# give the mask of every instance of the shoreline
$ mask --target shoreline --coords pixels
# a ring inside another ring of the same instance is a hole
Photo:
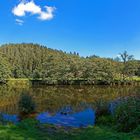
[[[121,86],[129,85],[140,86],[140,78],[136,79],[132,79],[128,80],[129,79],[123,80],[114,80],[110,82],[110,81],[97,80],[75,79],[65,80],[61,80],[45,79],[46,80],[40,79],[36,79],[20,78],[14,78],[12,79],[7,79],[0,82],[0,84],[15,85],[15,84],[17,85],[21,84],[19,85],[27,85],[36,86],[43,85],[41,86],[45,85],[48,86],[63,85],[61,86],[66,85],[87,85],[108,86],[119,86],[123,85]]]

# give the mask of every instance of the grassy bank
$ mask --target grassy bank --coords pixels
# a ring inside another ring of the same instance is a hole
[[[6,80],[8,85],[13,86],[13,87],[16,86],[16,87],[19,86],[24,86],[22,87],[26,86],[30,86],[31,84],[30,79],[25,78],[21,78],[15,79],[16,78],[11,78]]]
[[[48,126],[41,125],[36,122],[33,120],[24,120],[24,121],[17,125],[12,125],[0,126],[0,140],[140,140],[140,137],[137,136],[129,133],[119,133],[112,129],[108,127],[104,126],[96,126],[87,128],[79,129],[66,129],[58,128],[51,126],[46,125]]]
[[[140,77],[136,77],[136,76],[132,78],[126,78],[125,80],[119,79],[114,79],[114,81],[110,81],[96,80],[79,79],[75,79],[61,80],[47,79],[43,80],[45,79],[32,79],[24,78],[20,78],[14,79],[16,78],[11,78],[6,80],[8,85],[16,86],[15,85],[29,86],[34,85],[32,86],[45,85],[140,85]]]

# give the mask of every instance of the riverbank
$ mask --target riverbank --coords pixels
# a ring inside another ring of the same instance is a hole
[[[19,79],[12,78],[5,80],[5,82],[3,83],[10,85],[17,85],[28,86],[32,86],[49,85],[137,85],[135,86],[140,85],[140,77],[135,77],[131,78],[127,78],[124,80],[120,79],[116,79],[111,81],[95,80],[80,79],[76,79],[62,80],[44,79],[46,80],[40,79],[35,79],[21,78],[17,78]]]
[[[33,140],[94,140],[92,139],[97,140],[140,140],[140,137],[137,136],[132,133],[121,133],[117,132],[111,128],[107,126],[96,126],[87,128],[79,129],[66,129],[58,128],[51,126],[47,126],[39,125],[33,120],[24,120],[24,121],[17,125],[12,125],[0,126],[0,139],[3,140],[26,140],[24,139]]]

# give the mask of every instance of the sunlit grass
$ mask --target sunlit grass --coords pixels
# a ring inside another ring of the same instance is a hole
[[[134,75],[133,80],[138,81],[140,81],[140,77],[135,76]]]

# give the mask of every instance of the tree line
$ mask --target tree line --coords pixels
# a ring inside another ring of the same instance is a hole
[[[110,58],[102,58],[95,55],[87,57],[81,57],[80,58],[79,53],[73,52],[75,53],[67,53],[62,51],[50,49],[45,46],[43,46],[36,44],[31,44],[33,43],[27,44],[23,43],[21,44],[9,44],[1,45],[0,50],[0,81],[11,78],[28,78],[32,79],[55,80],[85,80],[96,81],[98,80],[102,81],[111,82],[115,80],[124,80],[128,78],[131,78],[135,76],[140,76],[140,62],[139,60],[135,60],[133,56],[128,54],[126,51],[119,55],[120,56],[114,59]]]

